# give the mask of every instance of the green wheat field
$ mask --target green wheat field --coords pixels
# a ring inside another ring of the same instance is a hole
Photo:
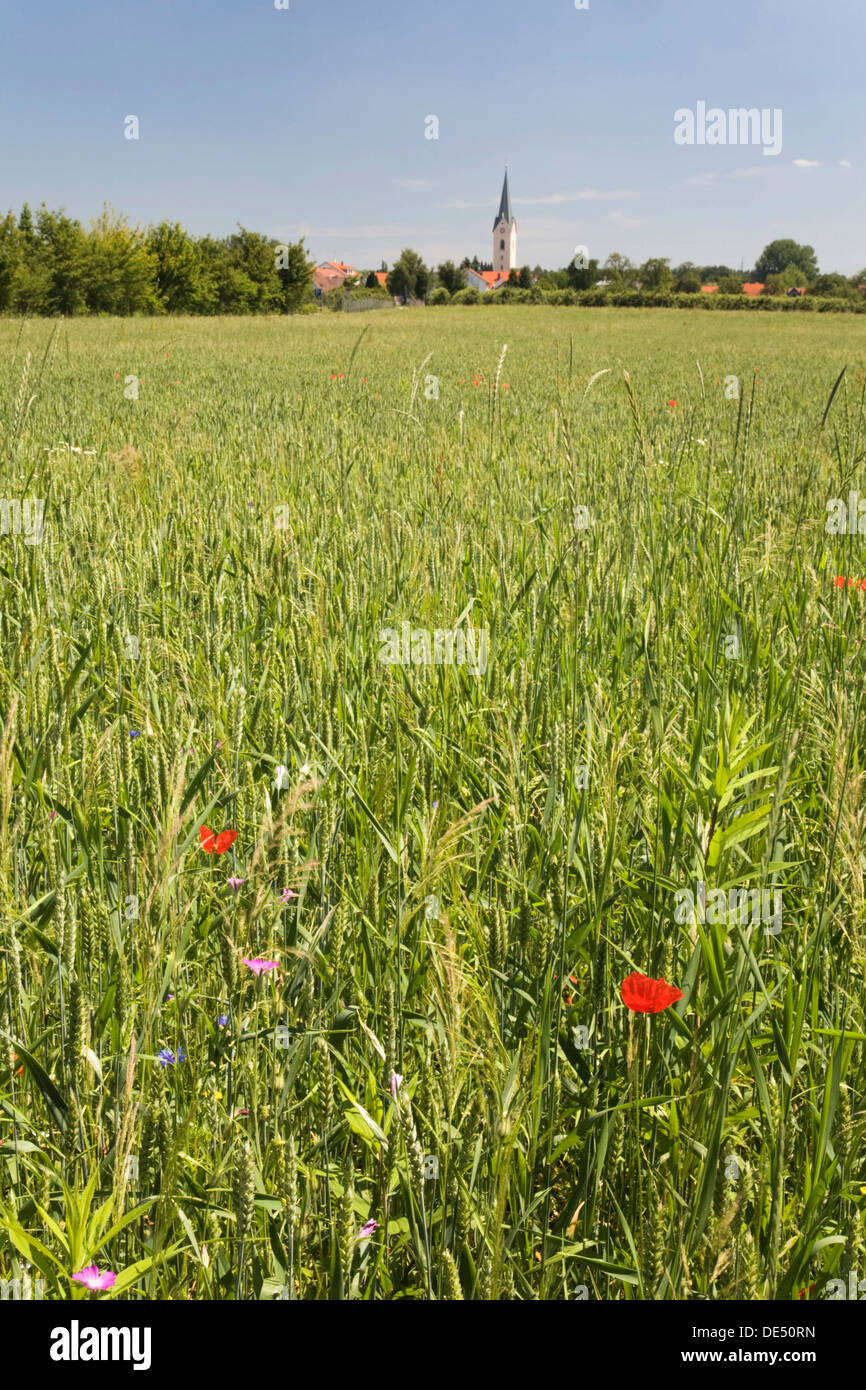
[[[0,320],[0,427],[4,532],[0,540],[0,1278],[51,1300],[88,1297],[73,1275],[92,1264],[117,1276],[101,1298],[196,1300],[664,1300],[825,1298],[832,1280],[866,1279],[866,995],[866,728],[863,700],[866,552],[861,535],[827,533],[827,501],[864,485],[866,324],[862,318],[488,307],[241,320]],[[677,895],[697,886],[782,894],[781,928],[676,911]],[[485,662],[384,661],[382,632],[486,633]],[[683,997],[656,1015],[627,1009],[619,987],[633,971],[675,985]],[[200,828],[238,833],[224,852],[206,852]]]

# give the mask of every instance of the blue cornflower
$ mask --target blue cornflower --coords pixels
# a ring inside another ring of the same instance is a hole
[[[179,1046],[177,1056],[169,1049],[165,1048],[161,1050],[157,1055],[157,1059],[163,1067],[178,1062],[182,1062],[186,1057],[184,1050]]]
[[[129,735],[131,739],[136,739],[139,735],[139,731],[130,731]]]
[[[220,1015],[217,1020],[218,1027],[224,1027],[228,1022],[228,1015]]]

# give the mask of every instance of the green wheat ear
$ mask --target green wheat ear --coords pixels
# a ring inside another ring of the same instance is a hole
[[[298,1197],[298,1176],[297,1157],[294,1138],[290,1133],[283,1154],[283,1163],[281,1176],[282,1188],[282,1195],[288,1221],[291,1227],[296,1227],[300,1217],[300,1209]]]
[[[343,1297],[348,1299],[351,1275],[355,1237],[355,1225],[353,1171],[351,1162],[348,1158],[343,1173],[344,1190],[340,1199],[337,1222],[337,1235]]]
[[[456,1263],[450,1251],[446,1249],[442,1251],[441,1262],[441,1267],[443,1282],[443,1298],[452,1301],[463,1301],[464,1297]]]
[[[234,1203],[236,1218],[236,1232],[238,1241],[243,1243],[252,1231],[255,1211],[254,1202],[255,1195],[253,1165],[249,1143],[244,1143],[240,1149],[235,1162],[234,1181]]]
[[[423,1152],[419,1141],[411,1103],[402,1088],[398,1092],[397,1106],[399,1118],[415,1190],[419,1193],[423,1192],[424,1174]]]

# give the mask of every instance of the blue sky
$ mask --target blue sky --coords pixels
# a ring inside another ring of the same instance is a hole
[[[767,241],[784,235],[814,245],[822,269],[853,273],[866,266],[866,83],[863,78],[865,0],[730,0],[589,0],[589,9],[576,11],[573,0],[377,0],[368,6],[343,0],[289,0],[289,10],[276,10],[273,0],[33,0],[13,6],[6,0],[0,49],[0,208],[45,202],[87,222],[106,201],[138,223],[177,219],[195,233],[229,234],[237,222],[287,241],[304,234],[311,255],[376,267],[410,244],[432,263],[469,254],[491,259],[491,232],[507,158],[521,263],[564,266],[580,243],[603,260],[609,252],[750,267]],[[782,151],[765,156],[760,145],[677,145],[673,138],[675,110],[708,106],[782,109]],[[140,139],[124,139],[124,117],[139,117]],[[425,117],[438,116],[439,140],[425,139]]]

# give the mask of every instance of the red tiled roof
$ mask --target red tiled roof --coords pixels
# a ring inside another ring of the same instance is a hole
[[[358,270],[354,267],[348,264],[330,260],[328,261],[323,261],[318,268],[325,269],[334,269],[346,276],[355,275],[359,274]]]
[[[741,286],[744,293],[752,297],[759,295],[764,290],[764,284],[761,282],[741,282]],[[714,293],[719,289],[717,284],[701,285],[702,292],[707,293]]]
[[[346,277],[342,272],[335,269],[330,269],[323,267],[317,267],[314,272],[313,277],[314,284],[325,293],[330,290],[338,287],[344,283]]]
[[[380,271],[375,273],[376,278],[380,286],[385,286],[387,278],[387,272]]]

